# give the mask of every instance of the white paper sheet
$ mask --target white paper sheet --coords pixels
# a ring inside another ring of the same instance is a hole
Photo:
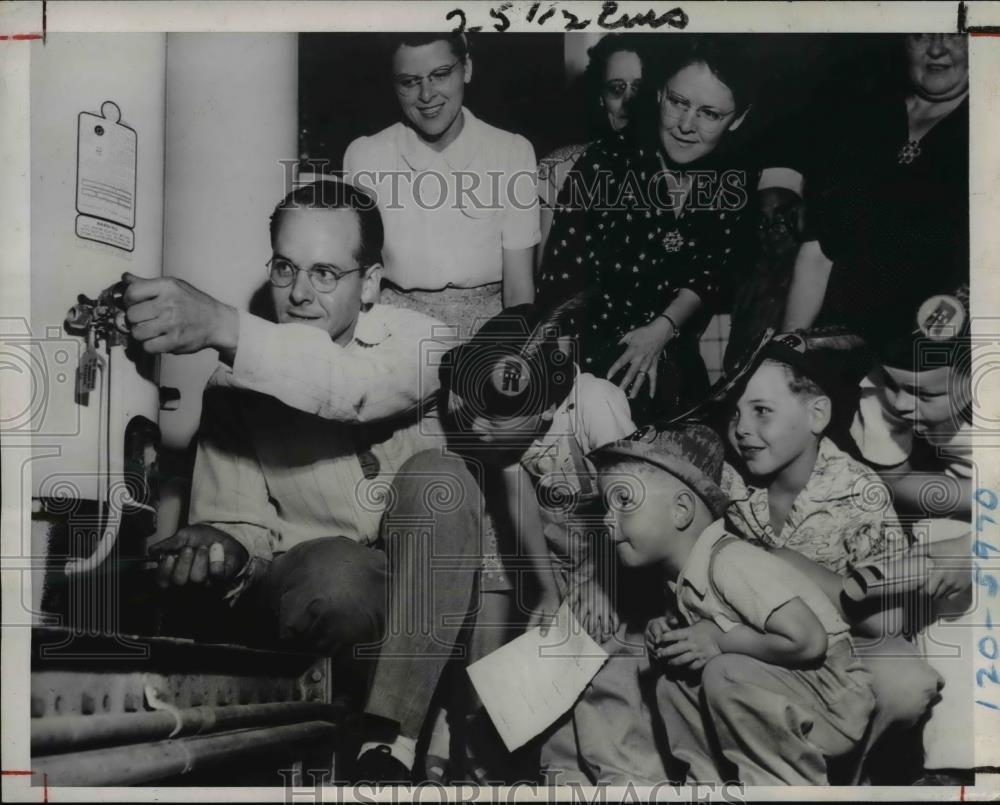
[[[584,630],[566,604],[562,605],[547,635],[543,638],[538,628],[534,628],[468,667],[469,676],[508,750],[513,751],[543,731],[571,708],[590,681],[608,659],[608,655]]]

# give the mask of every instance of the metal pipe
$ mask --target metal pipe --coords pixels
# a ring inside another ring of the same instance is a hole
[[[175,737],[251,727],[257,727],[308,721],[326,721],[337,723],[345,716],[344,707],[316,702],[278,702],[273,703],[212,707],[204,706],[181,709],[175,712],[162,711],[105,715],[75,715],[31,720],[31,756],[46,755],[68,750],[163,739],[170,737],[179,726]]]
[[[65,754],[32,759],[32,770],[47,775],[48,786],[84,786],[139,785],[200,771],[215,764],[238,758],[242,760],[261,753],[280,749],[286,752],[302,744],[314,745],[333,741],[338,731],[337,727],[327,722],[313,721],[306,723],[231,732]]]

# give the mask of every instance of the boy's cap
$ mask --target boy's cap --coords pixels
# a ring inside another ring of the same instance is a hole
[[[440,373],[442,390],[453,392],[464,400],[466,415],[473,418],[480,414],[493,417],[526,416],[544,411],[553,399],[570,387],[575,379],[575,367],[570,356],[558,348],[557,339],[561,336],[560,323],[551,312],[545,314],[532,304],[522,304],[504,310],[486,322],[469,341],[449,351],[441,362]]]
[[[791,366],[813,381],[834,400],[857,386],[874,364],[873,354],[861,337],[842,327],[827,327],[777,334],[773,328],[767,329],[760,338],[711,389],[705,399],[690,410],[666,423],[667,425],[692,418],[697,419],[710,416],[720,406],[731,402],[739,397],[755,371],[767,360],[774,360]]]
[[[832,398],[848,389],[855,388],[872,366],[872,357],[862,338],[842,328],[825,328],[780,334],[773,337],[764,347],[757,362],[747,367],[750,374],[765,360],[773,360],[792,366],[815,383]]]
[[[888,340],[878,348],[879,358],[884,365],[918,371],[958,364],[967,355],[970,345],[969,286],[962,284],[951,293],[932,295],[919,305],[915,317],[901,321],[897,328],[898,336]]]
[[[686,423],[659,430],[651,426],[638,430],[626,439],[610,443],[591,453],[590,457],[599,467],[622,459],[636,460],[649,463],[664,470],[685,482],[707,505],[715,518],[721,517],[729,503],[729,498],[720,486],[724,459],[724,449],[720,437],[710,428],[702,424]]]

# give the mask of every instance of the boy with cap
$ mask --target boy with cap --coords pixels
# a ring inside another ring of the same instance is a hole
[[[920,306],[915,319],[900,323],[901,336],[878,347],[881,364],[861,382],[860,406],[850,430],[862,457],[877,468],[894,492],[897,508],[925,515],[970,519],[972,491],[971,397],[968,286],[961,286],[953,294],[932,296]],[[928,483],[955,492],[944,497],[921,493]]]
[[[498,491],[524,556],[529,560],[538,595],[529,610],[528,626],[540,625],[544,631],[563,601],[567,601],[579,622],[610,653],[618,652],[625,629],[615,605],[613,556],[605,556],[602,547],[610,548],[601,521],[595,471],[585,455],[634,431],[626,396],[615,384],[580,371],[573,359],[567,324],[580,301],[573,299],[546,313],[529,304],[510,308],[486,323],[468,343],[453,350],[442,363],[442,383],[450,442],[456,449],[498,471],[484,476],[497,479],[498,490],[485,490],[488,500]],[[542,773],[555,783],[625,782],[640,778],[663,779],[664,769],[653,748],[647,709],[645,718],[638,678],[618,679],[599,676],[591,682],[590,693],[616,712],[614,719],[580,723],[572,711],[555,724],[541,740]],[[591,761],[581,767],[581,754]]]
[[[770,339],[748,360],[729,388],[731,411],[728,426],[729,445],[739,455],[742,474],[727,465],[723,485],[732,500],[726,516],[735,533],[766,548],[797,567],[820,585],[846,618],[841,596],[844,575],[861,563],[905,550],[910,544],[896,517],[888,490],[875,472],[845,453],[826,434],[835,418],[842,425],[853,393],[868,361],[858,339],[838,330],[792,332]],[[866,666],[872,672],[878,707],[863,755],[890,727],[910,727],[924,717],[938,696],[941,680],[910,641],[898,634],[898,607],[849,613],[854,633],[875,639],[862,649]]]
[[[930,558],[931,569],[925,589],[932,601],[918,610],[911,628],[920,628],[916,641],[932,667],[945,679],[941,703],[935,707],[923,730],[925,784],[961,783],[967,775],[960,774],[975,765],[971,731],[967,727],[972,717],[973,675],[968,659],[974,652],[972,641],[971,616],[962,616],[971,604],[972,415],[968,285],[961,285],[951,294],[934,295],[920,305],[914,320],[911,310],[897,328],[900,336],[877,346],[881,363],[861,383],[859,408],[850,430],[861,456],[876,468],[893,493],[898,508],[917,519],[912,528],[919,552]]]
[[[654,670],[664,672],[657,682],[657,703],[672,756],[687,765],[686,778],[695,781],[728,781],[733,765],[736,778],[747,785],[816,785],[828,783],[827,761],[850,753],[864,737],[875,702],[867,670],[853,657],[849,627],[817,585],[773,555],[728,533],[722,517],[729,499],[720,487],[723,458],[722,442],[708,427],[692,425],[611,444],[594,456],[600,467],[599,483],[608,506],[607,519],[622,562],[631,566],[658,565],[675,594],[678,613],[689,624],[680,628],[677,619],[666,616],[650,621],[645,638]]]

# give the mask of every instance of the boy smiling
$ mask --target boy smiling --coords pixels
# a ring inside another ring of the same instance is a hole
[[[791,334],[774,339],[768,344],[733,408],[728,427],[728,440],[745,465],[746,477],[728,469],[723,484],[734,501],[728,514],[740,533],[771,548],[787,547],[840,575],[863,559],[907,547],[902,530],[890,526],[896,518],[887,493],[877,474],[839,449],[826,434],[834,415],[833,395],[852,382],[840,376],[836,340],[826,339],[832,348],[816,349],[822,340],[814,337],[812,350],[803,335]],[[870,500],[882,501],[882,506],[872,505]]]

